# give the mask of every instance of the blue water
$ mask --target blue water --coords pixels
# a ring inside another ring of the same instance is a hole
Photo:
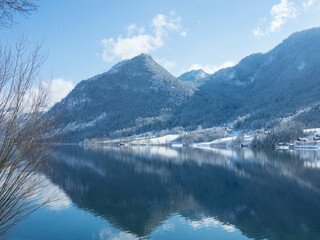
[[[253,152],[249,150],[228,150],[218,149],[206,150],[161,148],[157,147],[115,148],[95,147],[88,148],[73,147],[62,147],[55,155],[50,166],[54,174],[50,174],[51,187],[59,191],[59,201],[37,211],[12,231],[9,240],[67,239],[223,239],[320,239],[320,168],[318,152]]]
[[[99,217],[89,214],[74,206],[70,206],[69,208],[63,210],[51,211],[47,209],[43,209],[37,212],[14,231],[9,239],[23,240],[34,239],[71,239],[139,239],[139,237],[133,233],[122,231],[116,228],[107,221]],[[212,239],[213,235],[217,239],[226,239],[231,240],[242,239],[246,239],[238,229],[225,229],[222,227],[211,222],[209,218],[207,224],[198,225],[195,223],[192,224],[189,220],[177,214],[176,215],[168,216],[168,219],[160,223],[157,227],[153,229],[152,233],[144,238],[159,239]]]

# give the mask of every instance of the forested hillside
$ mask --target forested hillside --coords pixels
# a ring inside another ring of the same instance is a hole
[[[62,112],[58,127],[60,133],[68,133],[67,141],[78,141],[89,137],[113,137],[141,133],[147,131],[169,129],[180,126],[189,129],[194,129],[200,125],[204,127],[219,126],[233,122],[235,128],[252,129],[272,127],[280,123],[282,119],[297,120],[304,122],[308,127],[319,127],[320,119],[319,109],[320,95],[320,28],[315,28],[295,33],[273,49],[265,54],[259,53],[246,57],[233,67],[223,69],[211,75],[201,71],[191,71],[176,78],[158,64],[148,55],[142,54],[132,59],[120,62],[107,72],[79,83],[68,96],[50,110],[49,114],[55,112]]]

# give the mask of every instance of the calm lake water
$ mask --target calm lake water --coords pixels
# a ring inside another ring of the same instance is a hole
[[[60,200],[38,211],[15,229],[10,236],[9,240],[78,239],[126,239],[237,239],[320,239],[320,153],[311,151],[299,152],[253,152],[249,150],[233,150],[213,149],[207,150],[185,149],[174,149],[158,147],[112,148],[93,147],[83,148],[74,146],[61,148],[52,162],[52,173],[49,178],[51,183],[48,187],[48,192],[54,191]]]

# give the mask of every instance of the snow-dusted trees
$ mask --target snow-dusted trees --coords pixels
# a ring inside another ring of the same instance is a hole
[[[179,142],[179,141],[183,143],[188,145],[193,143],[200,142],[206,142],[216,140],[216,139],[226,137],[228,133],[227,129],[223,128],[219,128],[203,129],[198,127],[198,130],[192,131],[193,132],[182,133],[180,137],[176,140]]]
[[[288,142],[304,135],[303,130],[305,126],[303,123],[294,121],[284,123],[271,129],[267,135],[258,137],[257,135],[253,140],[251,144],[253,148],[272,148],[276,146],[274,145],[280,142]]]

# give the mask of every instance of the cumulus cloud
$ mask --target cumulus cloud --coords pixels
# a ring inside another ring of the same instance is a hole
[[[186,31],[182,31],[180,34],[180,36],[185,37],[187,36],[187,29]]]
[[[303,3],[303,7],[306,9],[310,7],[315,4],[318,0],[307,0],[309,1],[304,1]]]
[[[35,99],[36,99],[43,94],[42,90],[49,93],[48,96],[46,103],[46,107],[45,105],[42,110],[45,111],[49,110],[55,103],[60,101],[65,97],[69,94],[68,93],[75,87],[71,81],[67,81],[61,78],[56,78],[58,79],[54,79],[50,82],[41,82],[41,86],[40,88],[32,87],[27,91],[24,97],[25,105],[24,111],[26,112],[30,112],[31,111],[30,107],[30,103]]]
[[[127,29],[127,34],[126,38],[121,35],[116,38],[117,39],[111,38],[102,39],[101,42],[104,48],[102,56],[103,60],[107,62],[111,62],[115,60],[122,60],[126,59],[131,58],[142,53],[149,53],[156,50],[164,45],[164,43],[170,32],[180,32],[180,36],[186,36],[187,34],[186,30],[183,30],[181,23],[181,17],[174,12],[170,12],[168,16],[161,14],[156,15],[152,20],[152,22],[149,27],[152,30],[147,34],[144,27],[139,28],[134,24],[129,25]]]
[[[234,66],[236,64],[232,61],[227,61],[222,64],[217,66],[213,65],[208,65],[210,64],[205,65],[197,64],[193,64],[188,70],[188,71],[195,70],[199,70],[201,69],[206,72],[212,74],[220,70],[221,69]]]
[[[141,34],[145,32],[145,28],[143,27],[139,28],[134,24],[132,24],[127,27],[127,32],[128,36],[131,36],[136,33],[140,33]]]
[[[46,87],[49,87],[50,92],[49,99],[49,107],[53,106],[55,103],[60,101],[65,97],[68,95],[68,94],[74,87],[73,83],[71,81],[67,81],[61,78],[56,78],[58,79],[54,79],[48,84],[46,84]]]
[[[132,24],[128,26],[128,35],[131,36],[136,29],[138,27],[134,24]]]
[[[288,19],[293,19],[297,17],[297,13],[298,11],[295,4],[292,2],[288,0],[281,0],[281,2],[280,3],[275,5],[271,8],[270,13],[272,20],[264,30],[261,26],[259,26],[255,29],[253,31],[254,36],[260,36],[258,37],[264,36],[270,33],[279,31],[281,29],[282,25],[284,25]],[[262,23],[266,22],[266,19],[261,19],[259,25],[262,25]]]
[[[171,61],[164,58],[157,58],[155,59],[156,61],[157,62],[166,69],[169,70],[171,70],[175,68],[176,67],[176,63],[175,61]]]

